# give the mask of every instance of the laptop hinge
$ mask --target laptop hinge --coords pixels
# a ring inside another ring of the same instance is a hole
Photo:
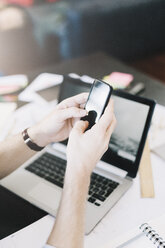
[[[53,149],[58,150],[58,151],[63,153],[66,154],[66,145],[65,145],[61,143],[57,143],[59,142],[51,144],[51,146],[49,146]]]
[[[103,170],[114,174],[123,178],[126,177],[127,173],[128,172],[117,167],[105,162],[101,160],[102,161],[99,161],[96,167]]]
[[[126,176],[133,179],[134,178],[136,177],[136,174],[129,172],[128,172]]]
[[[125,178],[128,180],[132,181],[134,179],[132,177],[128,176],[128,173]]]

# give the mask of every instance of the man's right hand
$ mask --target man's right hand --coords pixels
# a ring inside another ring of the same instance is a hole
[[[69,178],[77,177],[79,175],[83,178],[89,179],[92,172],[97,163],[108,148],[109,141],[116,124],[116,119],[114,113],[113,100],[110,101],[98,123],[94,125],[91,129],[85,132],[88,126],[88,121],[78,121],[74,126],[70,134],[67,149],[67,170],[66,177],[69,172]]]
[[[110,137],[115,127],[116,121],[113,111],[113,101],[111,100],[106,109],[104,113],[98,122],[90,129],[85,132],[88,126],[88,121],[78,121],[74,126],[70,134],[67,149],[67,166],[65,176],[65,180],[62,197],[55,225],[53,230],[48,240],[48,244],[53,245],[57,247],[78,248],[76,247],[82,248],[83,246],[85,223],[85,210],[87,194],[89,187],[90,180],[90,176],[95,166],[98,161],[102,156],[107,149],[109,143]]]

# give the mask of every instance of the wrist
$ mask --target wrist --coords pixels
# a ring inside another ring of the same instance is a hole
[[[86,179],[82,180],[81,176],[76,176],[80,178],[75,178],[75,177],[70,178],[70,176],[65,175],[64,185],[63,190],[63,194],[67,195],[67,194],[72,196],[72,200],[76,199],[81,196],[81,200],[84,201],[84,199],[86,199],[89,189],[90,182],[90,178],[89,180]]]
[[[67,166],[65,176],[65,184],[68,185],[68,184],[71,185],[77,186],[82,188],[86,185],[87,189],[88,188],[90,183],[90,178],[91,174],[90,172],[86,170],[86,166],[85,166],[79,162],[77,165],[72,165],[74,164],[67,163]]]
[[[46,134],[42,133],[37,125],[29,128],[28,129],[28,134],[32,141],[36,144],[41,147],[44,147],[48,145],[50,143],[47,140]]]

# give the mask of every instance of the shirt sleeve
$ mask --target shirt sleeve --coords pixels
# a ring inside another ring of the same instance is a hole
[[[42,248],[55,248],[57,247],[53,246],[47,244]]]

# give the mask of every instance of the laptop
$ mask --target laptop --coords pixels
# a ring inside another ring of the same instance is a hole
[[[99,222],[131,186],[137,173],[145,142],[150,124],[155,105],[154,101],[119,91],[113,91],[113,97],[115,105],[115,112],[117,120],[117,125],[109,144],[109,148],[98,163],[91,176],[91,181],[87,198],[86,220],[85,229],[86,234],[90,233]],[[51,215],[56,216],[61,196],[63,185],[66,166],[66,145],[67,141],[61,143],[57,143],[50,145],[23,164],[21,167],[1,181],[2,186],[3,186],[40,208],[46,211]],[[74,79],[69,77],[65,77],[60,89],[59,101],[82,92],[86,92],[90,90],[91,84],[85,83],[78,79]]]

